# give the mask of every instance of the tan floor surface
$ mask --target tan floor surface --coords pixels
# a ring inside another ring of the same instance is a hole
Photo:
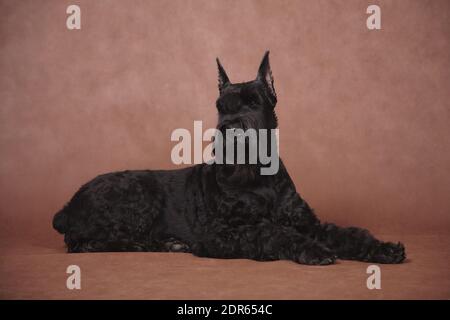
[[[450,236],[404,236],[400,238],[393,236],[379,237],[388,240],[401,240],[407,247],[408,261],[400,265],[381,265],[381,290],[368,290],[366,286],[368,264],[350,261],[338,261],[336,265],[319,267],[299,265],[290,261],[258,262],[243,259],[227,260],[200,258],[188,254],[170,253],[111,253],[65,254],[60,236],[48,240],[30,239],[23,243],[12,241],[11,237],[3,237],[0,246],[0,298],[7,299],[450,299],[449,248]],[[67,290],[66,285],[66,267],[72,263],[81,267],[81,290]]]

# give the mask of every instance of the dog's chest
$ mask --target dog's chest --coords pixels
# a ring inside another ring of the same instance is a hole
[[[262,194],[253,192],[232,192],[226,194],[220,199],[217,210],[218,216],[224,219],[231,224],[250,224],[257,223],[264,219],[270,218],[274,202],[273,197],[266,194]]]

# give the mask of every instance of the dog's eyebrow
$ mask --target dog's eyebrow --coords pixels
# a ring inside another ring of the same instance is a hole
[[[242,92],[244,99],[247,102],[256,101],[254,102],[262,103],[262,101],[261,94],[254,88],[245,88],[247,89],[243,89]]]

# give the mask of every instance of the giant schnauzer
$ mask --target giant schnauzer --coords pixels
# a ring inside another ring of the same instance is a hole
[[[366,230],[354,227],[340,227],[330,223],[321,223],[309,205],[300,197],[284,165],[280,159],[278,173],[271,175],[260,175],[261,163],[252,164],[248,163],[234,164],[205,163],[177,170],[152,170],[116,172],[101,175],[81,187],[66,206],[54,216],[53,227],[64,235],[68,252],[95,252],[120,251],[189,252],[200,257],[223,258],[244,258],[262,261],[285,259],[308,265],[325,265],[334,263],[336,259],[345,259],[379,263],[400,263],[406,258],[404,244],[379,241]],[[231,83],[218,59],[219,97],[216,103],[218,114],[218,131],[236,128],[243,129],[274,129],[278,126],[275,111],[277,99],[274,87],[268,52],[265,53],[255,80],[243,83]]]

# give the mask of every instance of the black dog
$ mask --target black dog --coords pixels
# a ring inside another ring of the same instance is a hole
[[[284,165],[280,160],[278,173],[271,175],[260,175],[261,164],[202,164],[179,170],[157,171],[126,171],[100,175],[80,188],[67,205],[54,216],[53,227],[65,236],[68,252],[126,251],[167,251],[190,252],[198,256],[220,258],[245,258],[257,260],[271,260],[286,259],[305,264],[319,265],[332,264],[336,258],[382,263],[401,263],[405,258],[404,245],[379,241],[366,230],[353,227],[343,228],[328,223],[322,224],[305,201],[299,195]],[[277,120],[274,110],[277,100],[267,52],[262,60],[256,80],[232,85],[218,59],[220,97],[216,100],[219,115],[218,130],[231,128],[250,129],[273,129],[277,127]]]

